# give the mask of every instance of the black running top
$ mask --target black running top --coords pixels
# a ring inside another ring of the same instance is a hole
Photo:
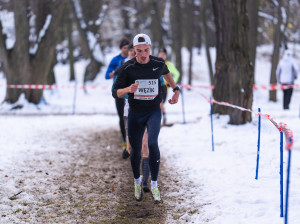
[[[162,100],[162,97],[160,93],[161,84],[160,81],[160,76],[168,74],[169,72],[164,60],[160,58],[150,55],[150,61],[146,64],[141,64],[136,61],[136,57],[126,62],[120,69],[118,73],[117,79],[114,85],[113,91],[112,93],[115,98],[117,98],[117,90],[128,87],[135,82],[139,82],[138,90],[134,93],[129,93],[129,99],[130,110],[137,112],[145,112],[153,110],[158,109]]]

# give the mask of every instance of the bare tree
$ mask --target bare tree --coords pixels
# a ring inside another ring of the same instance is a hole
[[[163,1],[154,0],[150,0],[151,15],[152,19],[151,27],[153,40],[152,47],[154,52],[157,53],[156,50],[157,49],[165,46],[164,39],[165,35],[166,37],[166,32],[163,27],[162,24],[162,10],[164,7],[165,2]]]
[[[189,52],[189,56],[188,73],[188,84],[191,85],[192,83],[192,66],[193,56],[194,38],[193,33],[195,26],[194,17],[195,19],[194,10],[194,1],[192,0],[186,0],[185,3],[185,7],[186,23],[187,25],[185,26],[186,30],[186,45]]]
[[[215,80],[215,88],[213,94],[215,99],[219,101],[225,101],[246,108],[252,108],[253,94],[252,90],[253,82],[253,68],[250,63],[248,43],[248,28],[249,30],[248,18],[246,12],[246,0],[239,0],[223,1],[213,0],[212,3],[215,19],[216,29],[217,47],[216,45],[217,52]],[[251,121],[251,114],[237,109],[233,109],[215,104],[213,108],[214,113],[229,114],[230,116],[229,124],[242,124]]]
[[[130,1],[126,0],[121,0],[121,11],[124,24],[124,36],[128,39],[130,39],[132,35],[131,34],[130,23],[130,19],[129,10],[128,10],[130,6]]]
[[[136,15],[135,13],[136,19],[134,24],[134,28],[136,33],[145,32],[150,26],[152,20],[149,18],[151,18],[150,13],[150,8],[148,2],[150,0],[134,0],[133,5],[134,9],[136,9]],[[145,15],[149,15],[150,16],[145,16]]]
[[[280,53],[280,48],[282,40],[282,36],[281,27],[283,21],[282,18],[282,12],[281,14],[282,6],[282,0],[278,0],[278,6],[274,6],[277,7],[277,23],[274,24],[274,38],[273,40],[274,44],[272,58],[271,72],[270,79],[270,84],[273,85],[277,84],[276,71],[277,66],[279,61]],[[277,91],[275,90],[270,90],[269,93],[269,100],[272,101],[276,102],[277,100]]]
[[[212,86],[214,84],[214,80],[212,64],[211,59],[209,48],[209,43],[208,30],[206,16],[206,10],[208,6],[207,1],[208,0],[203,0],[201,6],[202,24],[203,36],[205,45],[206,55],[209,71],[210,82]]]
[[[94,80],[100,69],[103,64],[95,58],[93,53],[94,49],[94,46],[90,46],[90,42],[88,38],[88,33],[93,34],[96,39],[100,34],[99,33],[100,27],[107,12],[108,7],[106,1],[89,1],[69,0],[72,1],[71,7],[80,36],[82,45],[81,44],[83,55],[86,59],[90,59],[90,62],[87,67],[85,73],[84,78],[84,82],[90,80]]]
[[[256,50],[257,44],[257,36],[258,20],[258,16],[259,0],[254,0],[250,1],[248,0],[247,3],[248,14],[249,20],[249,31],[248,35],[249,45],[250,60],[253,66],[253,70],[255,71]]]
[[[75,76],[74,59],[74,54],[73,56],[74,47],[73,43],[72,34],[73,29],[72,28],[73,24],[72,19],[73,19],[71,11],[71,4],[70,0],[65,2],[66,6],[66,11],[64,20],[66,24],[66,29],[68,44],[69,53],[68,56],[70,68],[70,80],[75,80]]]
[[[56,38],[61,30],[56,28],[61,21],[64,9],[63,1],[52,1],[52,4],[48,4],[45,0],[50,13],[43,17],[45,22],[37,31],[37,37],[35,43],[32,45],[29,40],[30,29],[29,18],[29,4],[28,0],[15,0],[14,3],[15,37],[15,41],[14,45],[11,49],[7,49],[6,42],[6,37],[1,31],[0,38],[0,55],[3,65],[5,75],[7,80],[7,84],[46,84],[47,80],[47,77],[52,69],[54,56],[56,51]],[[30,102],[37,104],[39,103],[42,96],[42,90],[31,89],[27,90],[21,89],[7,89],[6,94],[5,101],[9,103],[15,103],[23,92],[26,99]],[[2,31],[2,25],[0,21],[0,30]]]
[[[182,58],[181,52],[182,44],[182,40],[181,27],[182,29],[181,18],[182,18],[181,11],[180,0],[171,0],[171,20],[172,40],[172,53],[175,54],[176,58],[176,67],[180,73],[181,75],[179,81],[180,83],[183,75],[182,70],[182,61],[181,56]]]

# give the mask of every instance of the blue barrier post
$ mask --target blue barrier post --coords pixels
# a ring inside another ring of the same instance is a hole
[[[77,82],[75,79],[75,86],[74,93],[73,102],[73,106],[72,115],[76,114],[75,113],[76,105],[77,91]]]
[[[280,217],[283,217],[283,133],[284,132],[280,131]]]
[[[291,149],[289,149],[288,154],[288,158],[287,173],[286,191],[286,197],[285,212],[285,224],[288,224],[288,205],[289,189],[289,182],[290,174],[291,158]]]
[[[214,142],[213,127],[213,109],[212,102],[210,102],[211,109],[210,113],[211,112],[210,114],[211,118],[211,128],[212,142],[212,151],[214,151]]]
[[[255,179],[258,179],[258,176],[259,162],[260,146],[260,139],[261,123],[261,116],[260,114],[261,110],[262,109],[258,108],[259,115],[258,122],[258,136],[257,151],[257,156],[256,171],[256,175]]]
[[[185,116],[184,103],[184,99],[183,90],[181,87],[180,89],[182,101],[182,110],[183,120],[183,124],[186,124]]]

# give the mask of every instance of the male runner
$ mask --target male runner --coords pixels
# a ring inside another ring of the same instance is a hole
[[[160,76],[163,75],[165,79],[170,85],[173,90],[174,94],[169,101],[170,104],[174,104],[178,102],[179,94],[180,93],[179,89],[174,82],[172,77],[163,59],[150,55],[151,47],[151,41],[148,35],[144,34],[139,34],[134,37],[133,42],[134,49],[136,53],[136,57],[130,60],[123,65],[120,70],[120,75],[118,75],[113,91],[113,96],[120,98],[126,94],[129,94],[129,104],[130,108],[128,118],[128,131],[129,139],[132,149],[130,156],[132,169],[133,170],[135,187],[135,197],[137,201],[142,200],[142,178],[140,175],[140,168],[142,141],[145,129],[147,127],[148,135],[149,159],[149,163],[151,175],[151,191],[155,202],[160,202],[161,200],[160,193],[158,187],[157,181],[160,163],[160,153],[158,145],[158,137],[160,130],[161,114],[160,105],[162,98],[160,91],[161,86],[160,81]]]

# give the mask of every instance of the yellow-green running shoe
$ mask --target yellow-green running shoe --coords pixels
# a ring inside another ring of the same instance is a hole
[[[141,184],[134,184],[135,190],[135,197],[137,201],[141,201],[142,199],[143,193]]]
[[[122,143],[122,150],[125,150],[127,147],[127,142],[126,141]]]
[[[159,203],[163,200],[161,200],[160,193],[158,187],[152,187],[151,190],[153,198],[155,202],[155,203]]]

